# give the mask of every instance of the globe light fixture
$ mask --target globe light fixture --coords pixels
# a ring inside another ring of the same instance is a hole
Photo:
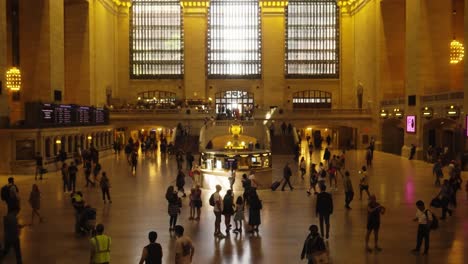
[[[15,67],[11,67],[6,73],[6,87],[10,90],[14,92],[19,92],[21,88],[21,73],[19,69]]]

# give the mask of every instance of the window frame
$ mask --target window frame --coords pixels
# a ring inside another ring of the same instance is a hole
[[[332,93],[330,92],[319,90],[303,90],[293,93],[292,100],[292,106],[294,110],[301,109],[332,109]]]

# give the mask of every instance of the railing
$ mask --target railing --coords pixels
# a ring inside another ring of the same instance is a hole
[[[372,110],[368,109],[316,109],[312,108],[306,109],[307,108],[303,108],[299,109],[293,109],[293,112],[304,112],[316,114],[370,114]]]
[[[442,101],[449,100],[464,99],[464,92],[452,92],[450,93],[444,93],[431,95],[425,96],[421,96],[421,102],[427,102]]]
[[[383,108],[385,106],[390,106],[405,105],[406,103],[406,102],[405,98],[401,97],[399,98],[384,100],[381,101],[380,104]]]
[[[213,126],[220,127],[225,127],[229,126],[233,124],[239,124],[243,126],[255,126],[255,121],[250,120],[248,121],[227,120],[226,120],[214,120],[216,121],[212,121]]]

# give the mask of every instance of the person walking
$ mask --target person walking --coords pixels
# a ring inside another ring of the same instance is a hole
[[[70,188],[69,189],[70,180],[68,166],[66,162],[64,162],[61,169],[63,185],[63,192],[66,193],[68,192]]]
[[[282,188],[282,190],[283,192],[287,183],[291,191],[294,189],[291,184],[290,181],[291,175],[292,177],[292,172],[289,166],[289,162],[288,164],[287,162],[283,170],[283,174],[284,182]]]
[[[222,189],[221,185],[216,185],[216,192],[212,194],[210,204],[213,204],[213,209],[215,216],[215,229],[214,236],[220,238],[225,238],[225,236],[221,231],[220,227],[221,221],[221,217],[223,210],[223,200],[220,194],[221,189]]]
[[[443,174],[443,169],[442,171],[443,166],[441,161],[439,158],[438,160],[433,166],[433,175],[434,175],[436,179],[435,180],[435,186],[440,186],[441,184],[440,179],[442,179],[444,175]]]
[[[43,222],[43,218],[41,216],[39,212],[40,206],[41,194],[37,185],[38,184],[34,184],[33,183],[32,188],[29,198],[29,202],[32,209],[31,225],[35,224],[34,223],[34,217],[36,214],[39,218],[39,220],[41,223]]]
[[[180,213],[180,209],[182,204],[180,199],[175,191],[173,186],[169,186],[166,192],[166,199],[168,202],[168,213],[170,217],[170,226],[169,231],[173,231],[176,225],[178,216]]]
[[[111,187],[109,178],[107,176],[106,172],[103,171],[101,175],[100,185],[102,193],[102,198],[105,204],[106,202],[106,196],[109,203],[113,203],[112,202],[110,195],[110,187]]]
[[[316,187],[316,186],[318,182],[318,173],[316,169],[316,164],[312,163],[310,169],[310,186],[307,192],[308,196],[312,195],[311,194],[311,190],[314,190],[314,194],[317,194]]]
[[[84,165],[85,169],[85,174],[86,186],[84,187],[88,187],[89,185],[94,186],[94,184],[90,179],[91,172],[92,168],[92,164],[90,160],[86,160]]]
[[[36,165],[35,176],[35,180],[37,180],[37,176],[39,173],[40,178],[38,179],[42,180],[43,178],[43,158],[40,152],[36,152],[36,158],[35,156]]]
[[[345,196],[345,208],[347,209],[351,209],[350,204],[353,199],[354,195],[354,192],[351,179],[350,180],[350,175],[349,171],[345,171],[345,175],[343,181]]]
[[[247,174],[244,173],[242,176],[242,186],[244,190],[243,195],[244,204],[247,203],[248,203],[248,200],[250,193],[251,188],[252,190],[251,181],[248,177]]]
[[[258,235],[259,230],[259,226],[261,223],[261,217],[260,210],[262,210],[262,202],[259,198],[256,189],[252,189],[249,202],[249,222],[250,228],[249,233],[254,233],[255,231]]]
[[[69,187],[68,191],[70,192],[70,191],[74,193],[76,188],[76,176],[78,171],[78,167],[77,167],[75,162],[71,162],[70,166],[68,168],[69,179],[69,183],[68,187]]]
[[[301,172],[301,176],[302,180],[304,180],[304,176],[306,173],[306,162],[304,157],[302,157],[300,161],[299,167]]]
[[[202,201],[201,196],[202,192],[199,184],[197,184],[193,192],[192,199],[194,210],[192,217],[194,217],[194,220],[200,221],[200,216],[202,204]]]
[[[236,201],[236,206],[234,218],[235,226],[235,230],[234,228],[233,232],[238,233],[236,232],[242,233],[242,223],[244,219],[244,202],[242,196],[238,196],[237,200]]]
[[[102,168],[100,163],[96,163],[94,166],[93,171],[93,180],[95,184],[98,180],[99,179],[97,179],[100,172]]]
[[[326,190],[326,186],[324,185],[320,185],[320,190],[321,192],[317,195],[316,210],[316,214],[319,219],[320,227],[320,231],[321,235],[327,239],[329,238],[330,222],[330,216],[333,212],[333,202],[331,194],[327,193]],[[323,226],[324,222],[326,226],[326,232],[324,236],[324,231]]]
[[[176,183],[177,189],[178,192],[182,192],[184,199],[186,196],[186,194],[184,190],[185,182],[185,175],[182,170],[183,169],[179,169],[178,172],[176,179]]]
[[[15,211],[19,212],[20,208],[19,194],[19,190],[15,183],[14,182],[14,178],[9,176],[8,180],[8,184],[3,186],[1,190],[1,199],[6,203],[8,212]]]
[[[324,252],[328,253],[327,249],[323,239],[318,232],[318,227],[315,225],[311,225],[309,228],[309,234],[305,240],[304,243],[301,255],[301,259],[302,261],[305,257],[307,259],[308,263],[309,264],[316,264],[314,261],[314,257],[317,253]]]
[[[131,170],[132,173],[135,174],[136,174],[138,159],[138,154],[136,150],[132,151],[130,158]]]
[[[372,147],[368,147],[366,151],[366,163],[367,167],[372,167],[373,154],[373,150],[370,148]]]
[[[360,200],[362,200],[362,193],[364,190],[367,194],[369,199],[370,195],[369,188],[369,185],[367,171],[367,170],[366,166],[362,166],[362,170],[358,173],[361,174],[360,185],[359,183],[360,191]]]
[[[20,229],[24,227],[24,225],[19,225],[17,217],[18,211],[9,211],[4,218],[4,241],[5,245],[0,259],[0,263],[3,263],[3,259],[7,256],[12,246],[15,252],[16,258],[16,264],[22,264],[22,256],[19,236],[20,234]]]
[[[181,225],[176,225],[174,229],[176,237],[175,248],[175,264],[188,264],[192,263],[194,254],[195,252],[195,248],[192,241],[188,236],[184,236],[184,229]]]
[[[98,224],[95,230],[97,235],[90,239],[90,263],[95,264],[110,264],[110,256],[111,238],[108,236],[103,234],[104,230],[104,224]]]
[[[140,259],[139,264],[162,264],[162,261],[163,253],[161,245],[158,243],[156,243],[157,237],[157,232],[153,231],[152,231],[148,233],[148,238],[150,242],[148,245],[143,248],[142,255]]]
[[[369,241],[370,235],[373,231],[374,233],[374,247],[376,251],[380,251],[382,250],[378,245],[379,232],[380,224],[380,216],[384,214],[386,209],[378,203],[377,203],[375,195],[371,195],[367,210],[368,212],[367,227],[366,240],[365,238],[366,245],[366,249],[369,253],[373,250],[369,247]]]
[[[231,218],[234,213],[234,197],[232,189],[231,189],[226,192],[226,194],[223,199],[223,210],[222,212],[225,218],[226,235],[229,236],[229,233],[232,225],[231,224]]]
[[[446,219],[446,214],[448,213],[450,217],[452,214],[452,210],[448,208],[449,204],[450,198],[452,195],[453,190],[448,180],[444,180],[443,184],[439,193],[438,196],[440,198],[441,202],[442,212],[442,216],[440,219],[442,220]]]
[[[323,159],[328,166],[329,164],[329,162],[331,157],[331,153],[328,148],[325,148],[324,152]]]
[[[433,220],[432,214],[429,210],[425,208],[424,202],[419,199],[416,203],[417,210],[416,213],[416,217],[412,221],[418,222],[417,241],[416,248],[411,251],[415,254],[419,254],[423,239],[425,241],[423,255],[427,255],[428,254],[430,238],[430,225]]]

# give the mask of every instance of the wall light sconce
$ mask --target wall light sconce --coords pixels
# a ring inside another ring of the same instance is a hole
[[[448,117],[449,117],[453,119],[457,119],[459,117],[460,113],[459,107],[453,105],[449,105],[451,106],[447,107],[447,111],[446,112]]]
[[[88,136],[87,138],[88,140],[92,140],[92,136]]]
[[[395,108],[394,111],[394,115],[395,117],[400,119],[403,118],[404,113],[403,112],[401,109],[397,108]]]
[[[427,106],[423,108],[422,111],[422,116],[427,119],[431,119],[433,116],[433,109],[429,107],[428,108]]]
[[[380,115],[379,113],[380,118],[384,119],[388,118],[388,111],[387,111],[384,109],[383,108],[380,112]]]
[[[58,139],[54,142],[57,144],[61,144],[62,143],[60,139]]]

